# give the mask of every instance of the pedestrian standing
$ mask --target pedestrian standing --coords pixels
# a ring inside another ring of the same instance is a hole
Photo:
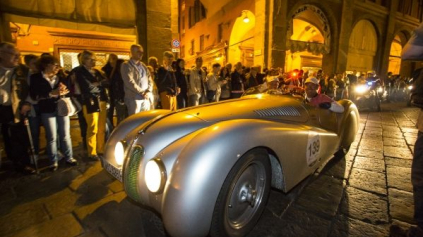
[[[106,75],[109,81],[109,88],[108,88],[110,100],[110,105],[108,113],[108,118],[111,124],[114,126],[113,118],[116,110],[117,121],[117,125],[127,117],[127,110],[126,106],[124,102],[124,97],[125,95],[123,82],[121,72],[120,73],[121,66],[124,60],[118,58],[116,54],[110,54],[109,57],[108,62],[102,69]]]
[[[150,73],[145,64],[141,62],[144,52],[142,45],[133,44],[130,49],[131,53],[131,57],[129,61],[123,63],[121,67],[121,71],[122,79],[124,84],[125,100],[124,98],[128,111],[128,115],[132,115],[138,113],[142,111],[146,111],[150,110],[151,106],[150,98],[152,94],[153,87],[152,80]]]
[[[29,157],[27,151],[27,135],[25,127],[23,123],[23,117],[27,115],[31,108],[31,104],[26,101],[29,92],[28,81],[28,67],[19,64],[20,56],[20,52],[13,44],[6,42],[2,42],[0,45],[0,120],[4,144],[7,157],[13,161],[14,166],[17,170],[29,173],[34,173],[35,171],[30,165]]]
[[[35,161],[38,160],[39,152],[39,141],[41,121],[41,117],[39,111],[39,107],[37,101],[32,99],[29,95],[26,101],[30,103],[31,105],[31,110],[29,114],[28,115],[29,124],[34,148],[34,157]],[[31,54],[27,55],[25,55],[24,59],[25,65],[29,68],[28,79],[28,84],[31,85],[30,76],[38,72],[37,63],[39,57],[35,55]]]
[[[155,80],[155,82],[159,92],[162,109],[166,109],[174,111],[177,109],[177,103],[176,96],[179,94],[180,90],[177,84],[175,73],[172,67],[172,63],[174,58],[173,53],[169,51],[165,51],[163,54],[163,65],[158,69],[157,73],[157,77]]]
[[[75,68],[75,77],[81,92],[82,102],[82,106],[84,117],[87,123],[87,131],[86,138],[88,154],[89,158],[95,160],[99,159],[98,155],[102,155],[104,151],[105,138],[107,114],[107,104],[109,100],[107,91],[106,90],[108,81],[99,70],[95,69],[96,58],[93,52],[85,50],[80,54],[82,66]]]
[[[177,82],[177,84],[180,89],[180,93],[177,95],[177,99],[178,109],[184,108],[188,106],[188,82],[187,77],[185,73],[185,61],[182,59],[177,59],[176,62],[175,74]]]
[[[206,85],[205,87],[206,72],[202,69],[203,60],[201,57],[197,57],[199,58],[196,58],[196,63],[195,68],[192,68],[189,79],[189,106],[196,106],[202,104],[206,101],[205,94]]]
[[[231,98],[240,98],[241,96],[244,92],[244,82],[242,74],[243,72],[242,64],[239,61],[236,65],[235,63],[235,68],[234,72],[231,73]]]
[[[38,62],[38,66],[39,72],[31,75],[30,94],[32,99],[38,102],[41,119],[45,129],[47,144],[47,154],[50,161],[50,166],[53,171],[57,170],[59,157],[58,156],[58,140],[67,164],[72,165],[77,165],[77,161],[73,157],[73,153],[70,130],[70,120],[69,116],[58,116],[57,102],[61,96],[65,96],[70,92],[67,87],[66,76],[59,73],[59,61],[49,54],[40,58]]]
[[[417,227],[411,227],[407,232],[407,236],[423,236],[423,111],[421,110],[417,121],[418,135],[417,139],[415,143],[414,150],[411,173],[411,181],[413,186],[414,208],[414,218],[417,224]],[[413,36],[412,36],[403,49],[402,54],[402,60],[423,60],[423,22],[414,32]],[[423,94],[423,88],[416,88],[418,91],[415,93]],[[393,236],[393,232],[397,229],[395,226],[391,226],[391,236]],[[420,75],[418,80],[423,80],[422,75]]]

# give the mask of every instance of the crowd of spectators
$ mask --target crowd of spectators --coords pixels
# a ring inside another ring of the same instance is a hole
[[[101,67],[96,63],[96,54],[88,50],[83,51],[77,56],[80,65],[67,72],[62,70],[57,59],[49,54],[37,55],[25,55],[24,64],[20,63],[19,50],[11,43],[2,43],[0,49],[0,109],[2,113],[2,130],[7,156],[16,161],[16,167],[27,172],[33,172],[30,159],[22,152],[13,151],[11,143],[25,137],[24,132],[20,132],[20,138],[8,139],[11,129],[16,129],[24,123],[20,120],[28,118],[34,147],[33,152],[37,160],[40,150],[39,146],[40,126],[43,125],[46,131],[47,146],[46,151],[52,171],[57,169],[59,159],[64,158],[69,165],[77,165],[77,161],[73,156],[69,116],[58,116],[56,103],[60,97],[72,97],[77,99],[82,106],[81,111],[77,114],[83,143],[89,158],[97,161],[103,154],[106,137],[121,121],[133,114],[158,108],[162,109],[175,110],[208,103],[238,98],[248,91],[259,87],[269,89],[281,89],[306,88],[306,78],[313,78],[311,88],[316,88],[318,94],[322,94],[333,100],[351,98],[350,88],[366,79],[366,74],[351,73],[327,74],[322,71],[306,72],[297,69],[286,73],[281,68],[263,69],[259,66],[246,67],[240,63],[223,65],[216,63],[209,68],[204,67],[202,57],[196,58],[194,67],[186,68],[184,59],[176,59],[171,51],[164,51],[161,64],[156,57],[150,57],[147,64],[142,63],[144,51],[142,45],[132,45],[130,49],[130,59],[126,61],[111,52],[106,64]],[[16,86],[12,82],[17,81],[16,76],[21,81]],[[13,89],[18,85],[21,89]],[[13,93],[19,91],[19,96]],[[302,90],[304,96],[306,91]]]

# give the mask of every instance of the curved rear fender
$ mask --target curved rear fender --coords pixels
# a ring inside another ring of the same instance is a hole
[[[213,125],[205,129],[196,135],[184,148],[177,159],[173,168],[169,174],[169,178],[164,191],[161,211],[165,227],[172,236],[205,236],[208,234],[216,201],[222,186],[229,172],[240,157],[248,151],[256,147],[266,147],[265,144],[269,143],[268,138],[267,131],[276,126],[280,127],[281,123],[259,120],[247,119],[249,120],[234,120],[221,122]],[[286,125],[292,127],[294,125]]]
[[[358,110],[356,106],[352,101],[348,100],[340,100],[339,103],[344,106],[345,110],[341,117],[338,121],[338,127],[339,135],[341,138],[340,144],[340,148],[346,148],[350,146],[354,141],[356,135],[359,128],[359,120],[360,122],[359,114]]]

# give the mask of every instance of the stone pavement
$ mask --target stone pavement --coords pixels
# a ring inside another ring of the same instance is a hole
[[[361,117],[359,134],[345,158],[336,158],[327,164],[321,172],[309,177],[288,193],[272,190],[263,216],[248,237],[281,236],[327,236],[331,237],[356,236],[389,236],[389,226],[393,223],[406,227],[413,224],[413,210],[412,189],[410,177],[413,146],[418,133],[414,127],[419,109],[406,107],[402,104],[396,104],[383,104],[382,112],[362,112]],[[89,161],[81,147],[77,122],[72,121],[72,134],[75,154],[80,163],[78,167],[69,167],[61,163],[59,170],[54,173],[45,170],[39,175],[23,176],[12,171],[8,161],[3,161],[3,166],[0,172],[0,236],[81,237],[115,237],[146,236],[157,237],[166,236],[161,220],[155,212],[150,209],[134,203],[125,195],[122,185],[102,170],[100,162]]]

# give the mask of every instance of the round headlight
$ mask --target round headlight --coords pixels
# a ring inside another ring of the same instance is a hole
[[[121,166],[123,164],[125,153],[125,146],[123,142],[121,141],[120,141],[116,143],[114,153],[116,163]]]
[[[157,159],[152,159],[146,164],[145,173],[145,180],[147,187],[148,188],[150,192],[157,193],[161,192],[163,188],[166,181],[166,175],[165,168],[161,160]]]
[[[355,92],[359,94],[365,93],[368,89],[369,88],[365,85],[359,85],[355,88]]]

